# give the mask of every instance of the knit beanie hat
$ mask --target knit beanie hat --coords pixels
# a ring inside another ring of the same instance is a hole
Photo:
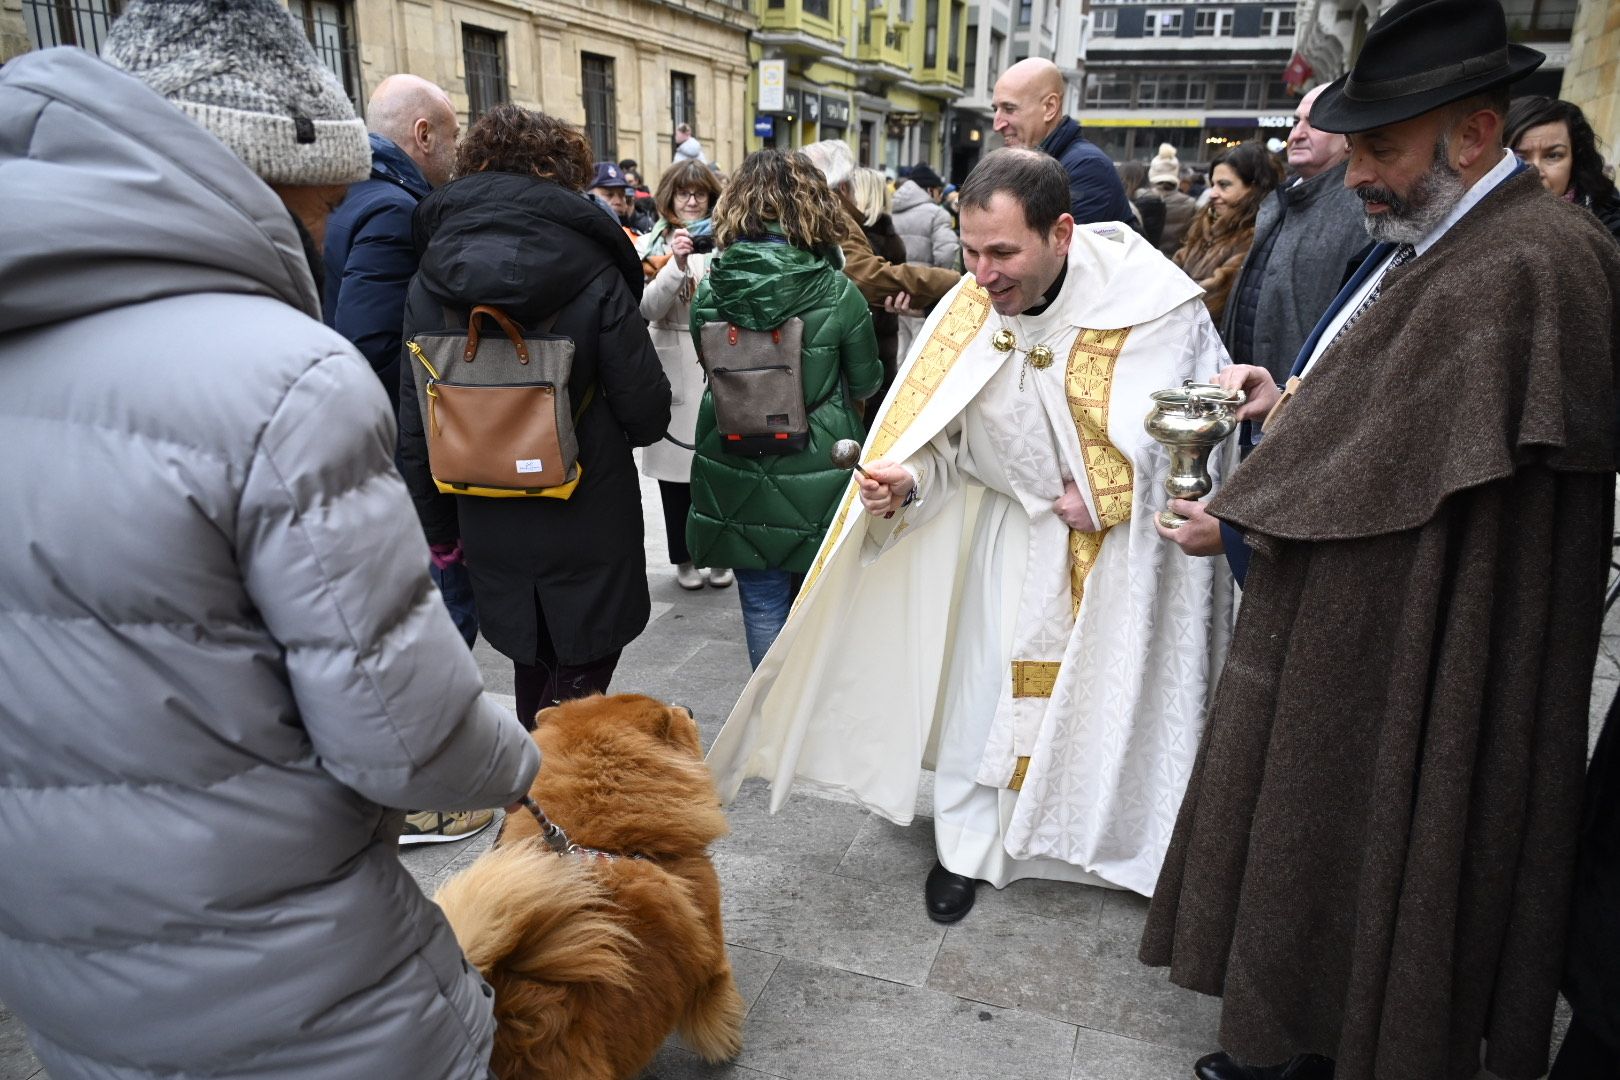
[[[1179,183],[1180,175],[1180,163],[1173,145],[1166,143],[1161,145],[1156,156],[1150,164],[1148,172],[1148,180],[1150,184],[1162,182]]]
[[[293,185],[347,184],[368,178],[372,156],[367,132],[336,76],[320,61],[298,23],[277,0],[132,0],[112,26],[102,53],[104,59],[141,80],[219,139],[264,181]]]

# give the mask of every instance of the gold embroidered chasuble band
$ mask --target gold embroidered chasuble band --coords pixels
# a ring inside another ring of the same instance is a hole
[[[1015,698],[1050,698],[1054,689],[1060,666],[1058,661],[1012,660],[1012,693]]]

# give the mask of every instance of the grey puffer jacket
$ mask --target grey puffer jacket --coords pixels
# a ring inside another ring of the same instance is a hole
[[[37,1052],[55,1078],[485,1078],[494,1024],[487,985],[466,966],[446,923],[398,862],[396,807],[464,808],[505,805],[527,788],[538,754],[513,716],[482,694],[479,674],[428,577],[422,532],[392,461],[393,431],[382,388],[358,352],[319,322],[315,287],[292,220],[276,196],[208,133],[137,82],[75,48],[23,55],[0,70],[0,422],[9,463],[0,473],[0,642],[0,997],[26,1024]]]
[[[894,194],[891,215],[895,230],[903,239],[906,247],[906,261],[939,268],[955,269],[961,242],[952,226],[949,212],[934,202],[920,186],[910,179],[901,182]]]

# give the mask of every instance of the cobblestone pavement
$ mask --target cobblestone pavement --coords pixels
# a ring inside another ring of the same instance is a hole
[[[729,811],[733,833],[713,851],[725,891],[724,918],[739,989],[750,1006],[742,1055],[735,1064],[710,1068],[671,1039],[643,1080],[895,1080],[912,1077],[951,1080],[1183,1080],[1193,1059],[1215,1047],[1218,1001],[1176,988],[1134,959],[1147,901],[1130,894],[1049,882],[1018,882],[1002,892],[985,888],[968,919],[947,928],[926,919],[921,883],[933,860],[931,819],[902,829],[844,803],[796,795],[777,816],[767,814],[764,785],[750,782]],[[748,667],[735,588],[688,593],[677,587],[667,563],[656,491],[649,483],[645,497],[654,617],[646,632],[625,652],[613,686],[677,701],[693,709],[708,743],[748,679]],[[403,860],[428,893],[487,848],[494,829],[465,843],[405,849]],[[17,1021],[0,1004],[0,1080],[45,1080]],[[1620,615],[1607,624],[1594,692],[1594,724],[1620,685]],[[477,653],[490,692],[511,698],[511,666],[480,641]]]

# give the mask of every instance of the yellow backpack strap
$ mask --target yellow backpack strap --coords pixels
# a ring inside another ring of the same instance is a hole
[[[428,429],[435,434],[439,433],[436,412],[436,401],[439,396],[434,386],[441,378],[422,349],[413,339],[407,342],[408,349],[429,374],[429,379],[424,389],[428,398]]]

